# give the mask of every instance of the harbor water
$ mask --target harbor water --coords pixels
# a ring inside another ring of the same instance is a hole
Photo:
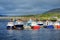
[[[0,20],[0,40],[60,40],[60,30],[54,29],[47,29],[43,28],[39,30],[8,30],[6,29],[6,25],[8,21],[9,20]]]

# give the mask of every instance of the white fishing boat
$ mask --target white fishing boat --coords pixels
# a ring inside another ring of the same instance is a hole
[[[23,25],[24,27],[24,23],[19,19],[15,22],[15,25],[14,25],[16,29],[24,29]]]
[[[7,29],[12,29],[14,26],[14,22],[8,22],[7,25]]]
[[[14,26],[14,22],[13,21],[15,20],[11,19],[10,20],[7,24],[7,29],[12,29]]]

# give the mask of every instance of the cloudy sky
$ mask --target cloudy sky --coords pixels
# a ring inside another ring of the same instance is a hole
[[[0,0],[0,15],[24,15],[37,14],[42,13],[49,10],[56,8],[60,8],[60,0]]]

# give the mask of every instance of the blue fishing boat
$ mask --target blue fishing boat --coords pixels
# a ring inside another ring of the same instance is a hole
[[[46,21],[44,26],[43,27],[45,28],[54,29],[54,25],[53,22],[49,21]]]

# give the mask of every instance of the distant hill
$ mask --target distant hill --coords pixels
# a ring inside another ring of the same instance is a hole
[[[55,8],[57,9],[53,9],[46,12],[44,13],[56,13],[54,12],[59,13],[60,13],[60,8]]]
[[[42,18],[42,16],[45,17],[50,17],[55,16],[60,18],[60,8],[55,8],[57,9],[53,9],[46,12],[40,15]]]

